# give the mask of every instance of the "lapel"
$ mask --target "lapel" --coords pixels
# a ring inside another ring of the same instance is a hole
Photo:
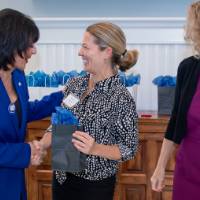
[[[19,134],[20,139],[24,138],[24,131],[26,122],[25,118],[26,104],[26,98],[25,94],[26,90],[26,85],[24,81],[23,82],[24,78],[22,72],[19,72],[19,70],[14,70],[13,73],[13,77],[12,75],[13,80],[13,84],[15,89],[20,103],[21,113],[22,113],[21,126],[18,131],[20,135]]]
[[[6,118],[4,119],[10,120],[11,124],[13,127],[15,131],[16,137],[17,139],[18,129],[18,123],[17,119],[16,114],[10,114],[8,110],[10,104],[10,100],[8,96],[2,81],[1,80],[0,78],[0,99],[3,109],[5,109],[4,114],[5,112],[5,116],[2,116]]]

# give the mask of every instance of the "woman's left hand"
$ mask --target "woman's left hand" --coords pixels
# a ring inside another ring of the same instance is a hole
[[[76,148],[81,152],[85,154],[89,154],[93,156],[95,147],[97,144],[94,139],[93,137],[92,137],[87,133],[80,131],[75,131],[73,134],[72,143],[74,144],[75,148]]]

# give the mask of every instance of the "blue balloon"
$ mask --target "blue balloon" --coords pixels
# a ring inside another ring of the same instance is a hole
[[[152,82],[156,85],[160,87],[169,86],[175,86],[176,84],[176,77],[170,76],[171,75],[168,75],[164,76],[159,76],[153,79]]]

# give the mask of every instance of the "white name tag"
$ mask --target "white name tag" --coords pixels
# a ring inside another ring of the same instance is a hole
[[[69,107],[67,108],[72,108],[73,107],[80,101],[79,98],[72,93],[70,93],[67,97],[63,99],[63,102],[64,106]]]

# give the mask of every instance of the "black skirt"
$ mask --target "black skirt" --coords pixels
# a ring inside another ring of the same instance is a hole
[[[101,180],[96,181],[92,181],[81,178],[69,173],[67,173],[67,178],[65,182],[61,185],[56,179],[55,177],[55,173],[53,173],[53,188],[52,186],[53,194],[53,200],[113,200],[114,191],[116,179],[116,177],[114,176]]]

